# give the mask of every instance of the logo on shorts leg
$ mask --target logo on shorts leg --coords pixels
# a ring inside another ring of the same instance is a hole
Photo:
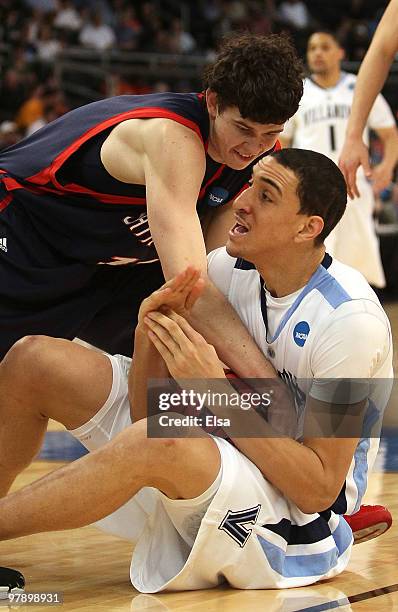
[[[8,251],[7,246],[7,238],[0,238],[0,249],[5,252],[7,252]]]
[[[228,511],[228,512],[222,522],[219,526],[218,529],[225,531],[239,546],[243,548],[252,532],[252,529],[247,529],[245,525],[250,524],[254,525],[256,523],[261,507],[261,503],[255,507],[240,511]]]
[[[305,321],[300,321],[295,327],[293,331],[293,337],[294,341],[299,347],[303,347],[308,337],[310,330],[309,324]]]

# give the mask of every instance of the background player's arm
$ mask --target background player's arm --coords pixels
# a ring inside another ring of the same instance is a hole
[[[347,182],[349,197],[360,196],[356,184],[356,171],[359,165],[363,166],[366,175],[371,176],[367,149],[362,140],[362,136],[370,110],[386,79],[390,67],[398,48],[398,0],[391,0],[381,20],[359,70],[351,112],[347,128],[345,143],[340,156],[339,164]]]

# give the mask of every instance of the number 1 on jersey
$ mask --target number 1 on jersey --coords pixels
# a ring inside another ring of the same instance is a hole
[[[335,128],[334,124],[329,126],[330,143],[330,147],[331,151],[336,151],[335,129]]]

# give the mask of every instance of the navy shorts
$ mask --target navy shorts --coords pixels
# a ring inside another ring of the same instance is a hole
[[[118,353],[131,356],[133,347],[133,334],[141,301],[164,282],[160,263],[119,265],[102,265],[80,261],[76,254],[79,249],[79,235],[65,232],[64,238],[71,241],[70,255],[67,248],[59,249],[54,233],[62,234],[62,224],[55,228],[53,219],[47,228],[44,218],[39,222],[20,201],[6,207],[0,214],[0,359],[17,340],[26,335],[40,334],[71,339],[77,336],[111,353]],[[20,191],[16,199],[20,200]]]

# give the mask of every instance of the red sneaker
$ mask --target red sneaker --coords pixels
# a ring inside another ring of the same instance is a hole
[[[388,509],[380,505],[362,505],[358,511],[351,515],[344,515],[344,517],[350,526],[352,530],[354,538],[354,544],[361,543],[377,537],[383,534],[391,527],[392,521],[392,516]]]

